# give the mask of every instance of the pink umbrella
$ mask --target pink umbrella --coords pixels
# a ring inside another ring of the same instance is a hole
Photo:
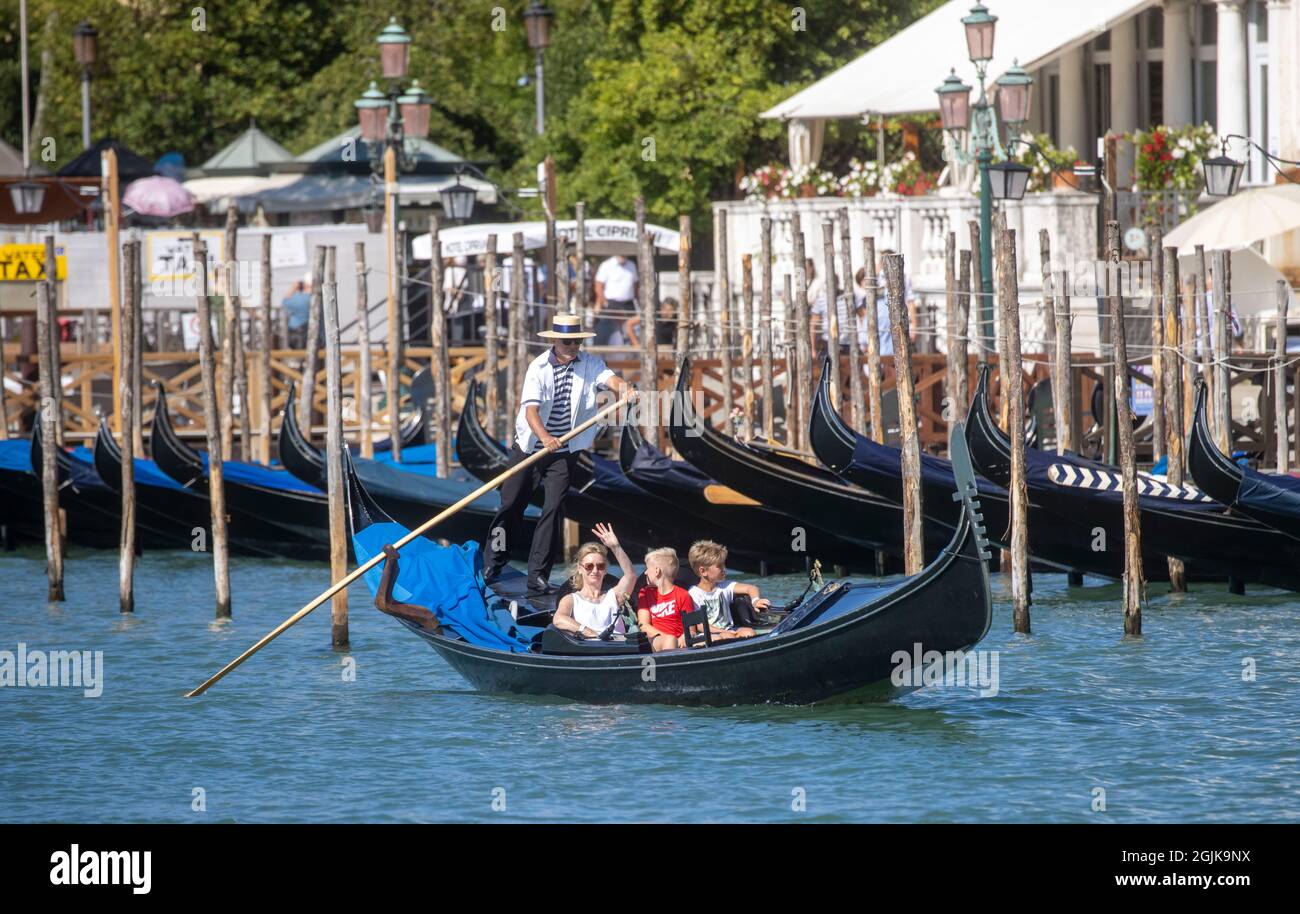
[[[122,202],[137,213],[162,218],[169,218],[193,211],[195,207],[195,197],[191,194],[176,180],[164,176],[157,175],[133,181],[127,188]]]

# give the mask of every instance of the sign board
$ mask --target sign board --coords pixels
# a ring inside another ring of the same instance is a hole
[[[1144,383],[1136,379],[1130,378],[1130,405],[1135,417],[1146,417],[1152,414],[1154,405],[1153,388],[1150,383]],[[1134,366],[1133,371],[1150,377],[1152,373],[1151,368],[1147,366]]]
[[[0,282],[37,282],[45,279],[45,244],[2,244],[0,248]],[[56,246],[56,280],[63,280],[67,279],[67,260],[62,246]]]
[[[299,232],[290,233],[275,233],[271,235],[271,268],[286,268],[303,266],[307,264],[306,246],[304,233]]]
[[[147,233],[146,257],[148,265],[148,280],[151,284],[182,282],[194,278],[194,256],[191,232],[169,231]],[[224,235],[221,231],[204,231],[199,233],[207,248],[207,259],[210,266],[223,260]]]

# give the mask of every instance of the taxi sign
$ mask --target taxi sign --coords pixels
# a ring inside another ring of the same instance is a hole
[[[45,244],[2,244],[0,248],[0,282],[34,282],[46,279],[45,266]],[[67,270],[66,257],[61,246],[56,246],[56,280],[63,280],[67,279]]]

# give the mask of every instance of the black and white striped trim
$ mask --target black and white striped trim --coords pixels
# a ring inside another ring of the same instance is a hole
[[[1057,485],[1101,491],[1122,492],[1122,476],[1118,473],[1096,470],[1064,464],[1052,464],[1048,471],[1048,478]],[[1214,504],[1214,500],[1202,493],[1193,485],[1176,485],[1162,481],[1148,474],[1139,473],[1137,477],[1139,495],[1164,498],[1186,502]]]

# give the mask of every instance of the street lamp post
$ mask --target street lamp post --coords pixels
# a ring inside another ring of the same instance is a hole
[[[995,199],[1018,199],[1023,195],[1027,172],[1022,175],[1019,167],[992,166],[994,153],[1002,151],[998,133],[998,119],[1011,131],[1017,130],[1028,118],[1033,79],[1017,65],[997,81],[999,118],[988,99],[986,88],[987,68],[992,59],[997,17],[978,1],[963,20],[970,62],[976,66],[980,96],[974,104],[970,103],[971,87],[963,83],[953,70],[937,90],[943,128],[951,135],[957,159],[969,164],[973,159],[963,148],[968,133],[974,161],[978,166],[980,193],[980,311],[984,340],[993,340],[992,206]],[[987,352],[990,346],[983,346],[980,351]]]
[[[73,44],[76,61],[82,68],[81,90],[82,98],[82,127],[83,149],[88,149],[91,144],[90,112],[91,108],[90,95],[91,69],[96,59],[98,32],[89,21],[82,21],[73,29]]]
[[[543,61],[544,51],[550,42],[550,25],[555,13],[542,5],[541,0],[534,0],[524,15],[528,44],[535,53],[535,85],[536,131],[538,136],[544,135],[544,109],[545,105],[544,86],[544,70]]]

